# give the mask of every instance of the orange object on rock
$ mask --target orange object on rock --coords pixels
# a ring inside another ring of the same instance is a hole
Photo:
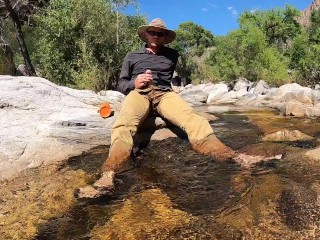
[[[110,116],[111,114],[111,108],[109,103],[108,102],[104,102],[100,104],[100,108],[99,112],[101,117],[104,118],[106,118]]]

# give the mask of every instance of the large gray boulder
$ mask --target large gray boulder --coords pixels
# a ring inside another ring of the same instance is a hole
[[[207,100],[207,103],[213,103],[221,98],[224,94],[228,93],[228,87],[227,85],[223,83],[218,83],[220,84],[215,84],[214,86],[209,93]]]
[[[264,80],[261,80],[257,82],[256,85],[253,86],[253,94],[261,94],[261,95],[265,94],[269,91],[270,87]]]
[[[233,88],[234,91],[238,91],[242,89],[246,89],[245,90],[249,91],[253,84],[254,83],[244,78],[240,77],[236,82]]]
[[[182,98],[192,106],[202,105],[203,104],[207,102],[208,95],[209,94],[197,88],[190,88],[186,90],[184,90],[178,94],[182,97]]]
[[[60,161],[72,156],[78,155],[87,150],[98,145],[104,145],[109,143],[110,127],[114,120],[114,116],[103,120],[99,115],[98,110],[101,102],[110,101],[112,109],[116,111],[121,103],[115,101],[107,96],[100,96],[91,91],[85,90],[76,90],[64,87],[58,86],[45,79],[36,77],[22,77],[0,76],[0,123],[1,127],[0,136],[0,179],[8,178],[25,169],[35,167],[53,162]]]
[[[286,84],[274,89],[270,89],[266,94],[268,100],[265,105],[269,107],[279,109],[282,115],[289,115],[299,117],[319,117],[320,108],[317,104],[319,100],[320,96],[320,91],[312,89],[308,87],[304,87],[296,83],[292,83],[290,84]]]
[[[291,84],[286,84],[279,87],[277,92],[274,96],[274,98],[281,99],[281,100],[285,100],[287,99],[283,99],[286,94],[291,93],[299,93],[302,95],[310,96],[312,89],[307,87],[304,87],[296,83],[289,83]]]
[[[289,101],[284,103],[280,109],[280,113],[285,116],[292,115],[290,116],[303,117],[305,116],[305,112],[306,106],[302,103],[299,101],[293,99]]]
[[[210,93],[216,89],[216,85],[215,87],[216,84],[210,83],[208,83],[204,85],[202,89],[202,91],[203,91],[209,94]]]
[[[248,94],[247,90],[244,88],[241,89],[237,91],[232,90],[226,93],[219,95],[219,98],[216,99],[215,102],[221,104],[236,103],[239,98]]]
[[[256,94],[248,94],[240,98],[239,99],[239,100],[234,104],[239,106],[256,107],[262,107],[260,108],[271,107],[267,104],[269,104],[268,98],[266,95]]]
[[[306,115],[304,116],[311,117],[320,117],[320,104],[318,104],[312,107],[308,107],[306,108],[304,114]]]
[[[284,94],[288,92],[297,91],[305,90],[308,87],[304,87],[300,85],[297,83],[287,83],[289,84],[285,84],[279,87],[279,91],[284,93]]]
[[[320,103],[320,89],[316,90],[312,90],[311,95],[311,99],[313,100],[314,104],[319,103]]]
[[[280,101],[284,102],[288,102],[292,100],[295,100],[300,102],[304,104],[308,104],[309,105],[313,103],[312,99],[310,94],[306,94],[304,91],[301,91],[297,92],[289,92],[284,95],[280,100]]]

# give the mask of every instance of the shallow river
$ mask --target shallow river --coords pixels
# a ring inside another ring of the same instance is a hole
[[[232,162],[218,163],[211,158],[197,154],[193,151],[186,139],[174,138],[152,142],[116,178],[117,193],[113,196],[90,201],[76,201],[72,194],[77,187],[94,181],[98,176],[100,168],[108,153],[108,146],[98,147],[80,156],[72,158],[65,164],[26,171],[16,179],[2,183],[0,193],[0,203],[2,207],[0,211],[0,233],[3,239],[95,239],[125,240],[160,239],[320,239],[320,163],[307,158],[303,153],[320,145],[320,120],[289,118],[280,117],[277,112],[265,111],[239,111],[232,109],[228,112],[214,112],[219,119],[210,123],[219,138],[234,150],[254,155],[272,156],[282,154],[282,159],[263,162],[247,167]],[[311,140],[303,141],[263,142],[262,136],[283,129],[298,130],[314,138]],[[213,111],[209,108],[201,110]]]

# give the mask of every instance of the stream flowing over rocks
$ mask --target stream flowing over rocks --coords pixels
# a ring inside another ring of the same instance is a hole
[[[110,140],[110,129],[125,96],[117,91],[102,91],[97,94],[88,90],[77,90],[57,85],[45,79],[36,77],[22,77],[0,76],[0,123],[2,127],[0,134],[0,179],[9,178],[22,170],[64,160],[82,153],[94,147],[109,144]],[[200,106],[206,104],[232,104],[245,107],[258,107],[278,109],[281,114],[290,116],[303,117],[320,117],[320,91],[299,85],[295,83],[284,85],[278,88],[272,88],[262,80],[256,83],[240,78],[231,90],[225,83],[212,84],[188,85],[184,87],[179,87],[180,96],[193,106]],[[98,112],[101,102],[109,102],[114,113],[112,117],[102,119]],[[151,120],[160,130],[167,125],[161,118]],[[175,135],[170,131],[155,134],[156,138],[162,139]]]

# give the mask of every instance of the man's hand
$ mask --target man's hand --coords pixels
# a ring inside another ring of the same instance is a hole
[[[135,80],[135,88],[137,89],[141,89],[151,85],[152,83],[153,78],[152,75],[152,71],[148,69],[145,73],[137,75],[137,76]]]

